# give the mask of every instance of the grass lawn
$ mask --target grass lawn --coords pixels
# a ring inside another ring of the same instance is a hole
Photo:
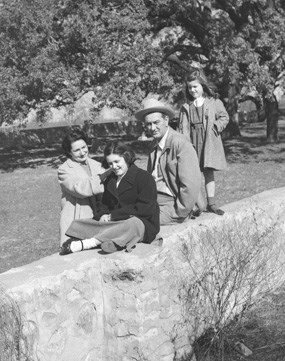
[[[0,272],[29,263],[48,255],[58,252],[59,236],[58,226],[60,209],[60,190],[57,180],[57,167],[64,159],[60,154],[60,149],[55,148],[29,150],[24,152],[0,151],[0,183],[2,191],[0,195],[0,225],[1,229],[0,244],[1,259],[0,266]],[[219,206],[247,197],[265,190],[284,186],[285,164],[285,122],[280,123],[280,142],[276,144],[266,144],[265,133],[265,125],[260,123],[250,124],[242,129],[242,138],[227,140],[224,143],[228,165],[227,171],[216,173],[216,184],[217,202]],[[146,153],[147,143],[134,142],[133,145],[138,157],[137,165],[146,168]]]
[[[22,151],[0,151],[0,183],[2,191],[0,195],[0,226],[1,230],[0,243],[0,273],[15,267],[23,265],[58,252],[59,246],[59,236],[60,190],[57,180],[57,167],[64,160],[60,154],[59,148],[51,148]],[[224,141],[225,150],[228,163],[227,171],[216,173],[216,182],[217,204],[220,206],[247,197],[266,190],[284,186],[285,164],[285,121],[280,121],[280,141],[276,144],[267,144],[265,134],[265,124],[258,123],[245,125],[241,130],[242,134],[241,138]],[[282,297],[276,297],[272,295],[255,308],[248,320],[245,320],[244,327],[240,332],[248,346],[260,351],[251,356],[238,358],[259,361],[280,361],[285,360],[284,335],[285,294],[283,289]],[[145,169],[147,156],[147,143],[133,142],[138,157],[137,164]],[[283,320],[281,326],[278,320]]]

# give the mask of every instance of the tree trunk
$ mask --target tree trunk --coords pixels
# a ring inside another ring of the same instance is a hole
[[[267,123],[267,141],[270,143],[274,143],[278,141],[278,103],[275,99],[275,101],[270,101],[265,99],[264,103],[265,107],[265,112]]]
[[[236,113],[232,113],[228,110],[230,120],[225,130],[222,135],[223,139],[227,139],[241,136],[240,130],[239,127],[239,117],[237,111]]]
[[[238,107],[239,89],[240,91],[239,86],[236,80],[234,78],[228,88],[228,95],[227,110],[230,118],[229,123],[223,135],[223,138],[228,138],[237,137],[241,136],[239,125]]]
[[[259,102],[255,102],[256,107],[257,115],[258,122],[264,122],[266,119],[265,111],[263,105]]]
[[[230,83],[228,86],[228,99],[227,110],[229,114],[230,120],[228,125],[226,129],[225,135],[229,137],[230,138],[235,137],[239,137],[241,136],[239,126],[238,105],[239,96],[240,92],[240,87],[238,81],[234,78],[232,78]]]

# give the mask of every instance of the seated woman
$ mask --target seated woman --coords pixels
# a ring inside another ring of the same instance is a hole
[[[104,252],[109,253],[124,249],[130,250],[137,242],[151,243],[159,231],[159,208],[157,200],[156,184],[151,174],[139,168],[134,164],[135,158],[134,152],[127,146],[121,143],[112,143],[107,145],[104,151],[104,160],[112,170],[112,174],[108,176],[104,183],[104,191],[101,205],[95,213],[94,219],[90,219],[73,221],[66,233],[71,238],[63,244],[60,253],[62,255],[93,248],[100,246]]]
[[[90,158],[87,143],[87,138],[84,132],[79,129],[72,129],[64,138],[62,144],[63,151],[68,159],[58,168],[58,180],[62,190],[60,224],[60,245],[69,238],[65,234],[68,228],[74,219],[89,218],[93,218],[93,209],[96,209],[96,201],[95,196],[103,192],[104,188],[99,175],[106,171],[100,163]]]

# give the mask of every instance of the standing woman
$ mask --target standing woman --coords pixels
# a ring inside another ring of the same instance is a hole
[[[186,96],[189,101],[182,106],[179,117],[179,131],[189,137],[197,153],[201,171],[204,174],[207,199],[207,211],[220,215],[224,215],[224,211],[216,207],[215,200],[215,186],[214,171],[223,170],[226,166],[226,159],[220,134],[225,128],[229,120],[228,114],[221,100],[218,99],[214,91],[214,87],[207,79],[201,71],[198,70],[186,75]],[[198,209],[194,214],[199,215],[205,208],[204,201],[201,192],[197,203]]]
[[[94,219],[78,220],[73,222],[67,231],[67,233],[71,238],[64,243],[59,254],[63,255],[88,249],[100,246],[104,252],[109,253],[124,249],[130,250],[137,242],[151,243],[159,231],[159,207],[157,201],[157,194],[155,182],[151,174],[139,168],[134,164],[135,158],[135,154],[129,147],[122,143],[115,142],[107,145],[104,151],[104,160],[108,165],[112,172],[104,182],[104,191],[101,205],[95,213]]]
[[[70,237],[65,236],[66,231],[74,219],[89,218],[93,218],[93,211],[96,207],[96,197],[94,196],[103,192],[103,187],[99,175],[106,171],[100,163],[90,158],[87,143],[87,138],[84,132],[79,129],[74,129],[67,133],[62,142],[62,147],[67,159],[58,169],[58,180],[62,190],[60,222],[60,245]]]

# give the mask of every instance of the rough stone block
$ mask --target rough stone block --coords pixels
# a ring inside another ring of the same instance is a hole
[[[0,283],[5,287],[7,292],[18,304],[23,315],[25,330],[31,348],[41,361],[67,361],[74,360],[85,361],[134,360],[163,361],[178,360],[192,352],[191,342],[209,327],[214,311],[203,290],[205,286],[215,302],[225,302],[225,310],[220,321],[226,323],[232,315],[239,312],[253,286],[252,297],[257,298],[266,290],[279,286],[285,280],[285,187],[261,193],[250,198],[224,206],[225,213],[223,217],[204,213],[199,218],[178,225],[162,227],[161,234],[164,239],[162,247],[140,244],[130,253],[120,252],[103,256],[96,249],[62,257],[55,254],[28,265],[10,270],[0,275]],[[233,284],[230,275],[242,266],[249,283],[241,277],[238,285]],[[262,282],[261,277],[265,278],[266,282]]]

